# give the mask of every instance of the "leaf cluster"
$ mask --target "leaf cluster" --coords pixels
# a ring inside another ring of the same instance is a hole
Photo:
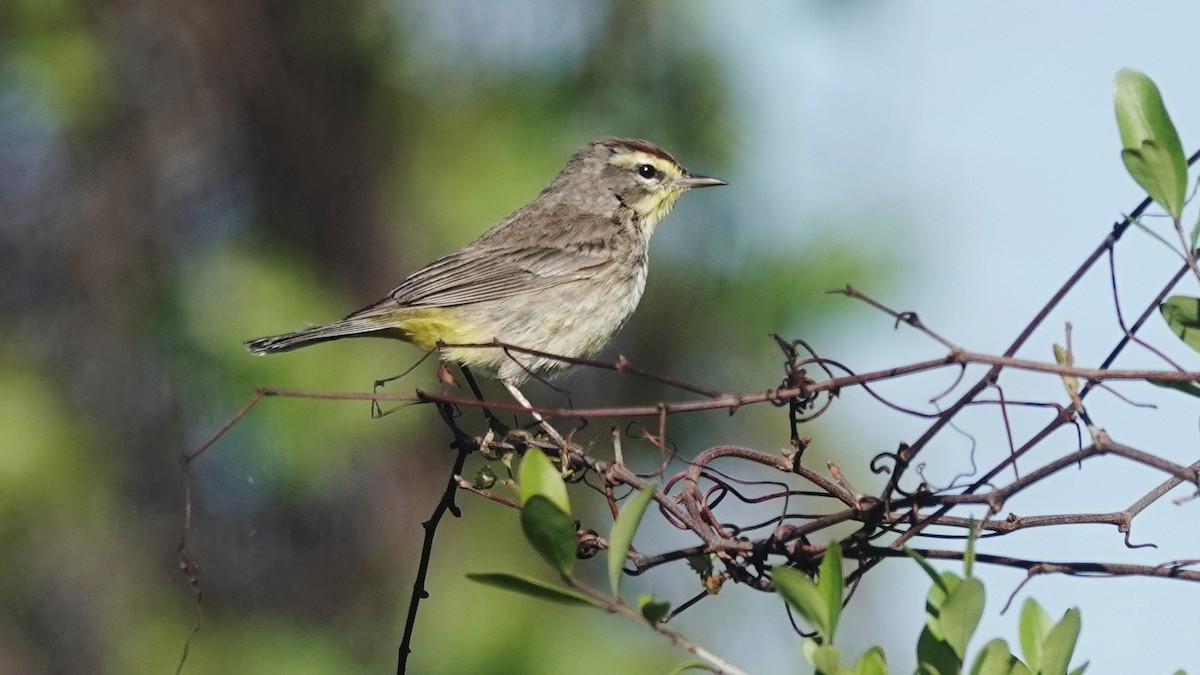
[[[973,538],[964,559],[964,575],[936,571],[917,552],[908,552],[932,580],[926,601],[925,624],[917,643],[917,675],[957,675],[962,673],[969,654],[968,647],[983,614],[986,596],[983,583],[972,575],[973,555]],[[884,651],[878,646],[870,648],[850,667],[842,664],[842,655],[833,642],[842,605],[844,589],[843,560],[839,545],[835,541],[826,550],[816,581],[794,568],[780,567],[773,572],[772,578],[777,590],[789,607],[797,611],[815,630],[817,636],[804,642],[804,654],[819,675],[885,675],[889,672]],[[1083,675],[1087,664],[1068,670],[1081,628],[1079,609],[1069,609],[1058,622],[1054,622],[1034,599],[1025,601],[1020,620],[1020,636],[1023,660],[1014,655],[1004,639],[993,639],[977,652],[969,671],[973,675]]]

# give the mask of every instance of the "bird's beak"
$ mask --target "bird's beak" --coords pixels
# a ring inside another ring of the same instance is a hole
[[[688,189],[706,187],[727,185],[727,182],[717,178],[687,174],[673,182],[674,186],[684,190]]]

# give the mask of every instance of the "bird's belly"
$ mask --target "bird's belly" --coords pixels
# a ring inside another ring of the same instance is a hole
[[[574,358],[591,356],[603,348],[628,319],[636,308],[644,290],[645,272],[644,267],[597,274],[592,278],[491,302],[453,308],[469,329],[460,332],[472,342],[498,342],[540,352]],[[556,359],[495,348],[477,349],[449,349],[444,350],[444,358],[484,370],[513,381],[523,381],[531,373],[551,371],[571,365]]]

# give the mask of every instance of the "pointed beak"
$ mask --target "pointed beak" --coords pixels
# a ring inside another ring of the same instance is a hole
[[[684,190],[688,189],[706,187],[727,185],[726,181],[717,178],[687,174],[680,178],[675,180],[673,184],[677,187]]]

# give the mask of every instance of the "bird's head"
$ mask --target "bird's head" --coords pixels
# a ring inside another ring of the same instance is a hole
[[[588,210],[603,211],[623,206],[632,210],[645,234],[649,235],[657,224],[667,215],[681,194],[692,188],[726,185],[724,180],[689,173],[666,151],[646,141],[615,138],[606,138],[592,142],[576,153],[558,178],[570,181],[574,193],[586,196]]]

